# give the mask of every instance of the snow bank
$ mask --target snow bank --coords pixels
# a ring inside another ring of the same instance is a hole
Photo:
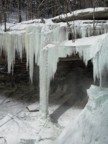
[[[89,100],[85,108],[84,109],[73,123],[70,123],[68,126],[59,137],[56,141],[55,144],[107,144],[108,142],[108,136],[107,138],[108,132],[108,95],[108,89],[102,88],[100,88],[96,86],[92,85],[90,89],[88,90],[87,90],[89,98]]]

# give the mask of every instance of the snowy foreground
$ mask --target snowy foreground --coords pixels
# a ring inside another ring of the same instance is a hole
[[[12,94],[13,90],[14,89],[5,88],[4,90],[5,94],[0,94],[0,144],[5,144],[5,140],[8,144],[53,144],[53,143],[70,121],[73,122],[73,120],[77,117],[84,107],[87,101],[87,98],[86,89],[89,88],[92,82],[92,78],[88,76],[88,72],[87,74],[83,69],[84,68],[74,68],[67,76],[63,78],[61,77],[55,78],[57,79],[55,82],[54,86],[52,86],[52,91],[50,95],[50,99],[49,110],[50,118],[46,119],[46,120],[42,118],[40,112],[38,111],[39,105],[39,101],[35,98],[37,94],[32,92],[32,93],[29,92],[28,87],[24,86],[21,85],[21,89],[15,90],[15,92],[13,96],[11,93],[11,97],[7,97],[5,93],[7,93],[9,90]],[[26,98],[30,99],[34,96],[35,100],[31,100],[36,102],[32,104],[25,102]],[[37,111],[31,112],[29,112],[26,108],[28,105],[30,109],[36,109],[37,107]],[[25,89],[25,96],[22,92],[22,90],[24,91]],[[22,95],[24,95],[25,99],[25,100],[21,100],[23,99]],[[76,78],[77,80],[78,83],[76,83]]]
[[[90,89],[87,90],[89,96],[89,100],[88,103],[84,109],[73,123],[72,121],[57,140],[55,143],[56,144],[107,144],[108,142],[108,89],[102,88],[100,88],[96,86],[92,85]]]
[[[107,133],[108,135],[108,126],[107,122],[108,116],[107,110],[108,104],[108,89],[102,88],[92,85],[90,89],[87,90],[89,98],[88,102],[84,109],[82,110],[83,109],[77,107],[73,107],[69,109],[58,119],[58,123],[54,123],[49,119],[45,120],[41,118],[41,115],[37,112],[30,113],[25,109],[26,105],[13,101],[13,103],[11,99],[5,99],[5,102],[3,95],[0,99],[0,102],[4,101],[4,105],[3,103],[0,108],[1,108],[2,112],[0,115],[1,116],[6,114],[6,116],[0,120],[0,144],[54,144],[85,144],[89,143],[90,144],[107,144],[108,140]],[[58,105],[50,105],[49,108],[50,113],[57,109]],[[67,128],[63,130],[63,128],[67,126],[67,124],[69,124]],[[34,103],[36,104],[34,105],[38,107],[38,103]],[[60,133],[61,133],[60,137],[58,137]],[[55,141],[56,137],[58,139]],[[56,97],[56,92],[55,95]],[[64,109],[65,111],[65,106]],[[10,113],[12,114],[7,114]],[[71,122],[70,120],[71,117]]]

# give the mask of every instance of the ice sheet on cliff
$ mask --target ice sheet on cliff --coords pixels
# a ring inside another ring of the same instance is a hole
[[[59,137],[54,144],[107,144],[108,142],[108,105],[108,88],[101,88],[93,85],[86,91],[88,92],[89,100],[85,108],[84,109],[73,123],[70,122],[70,124],[68,126]]]

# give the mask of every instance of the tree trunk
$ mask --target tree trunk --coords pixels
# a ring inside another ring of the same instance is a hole
[[[7,29],[7,24],[6,26],[7,18],[7,1],[5,0],[4,7],[4,24],[5,28],[4,30],[6,33]]]
[[[21,0],[19,0],[18,8],[19,7],[18,9],[19,11],[19,22],[23,21],[22,20],[21,13]]]

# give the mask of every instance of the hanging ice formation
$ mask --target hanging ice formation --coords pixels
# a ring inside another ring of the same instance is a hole
[[[63,43],[59,44],[61,43],[54,45],[56,44],[50,44],[44,47],[41,54],[40,73],[41,78],[40,76],[41,88],[42,86],[42,85],[46,85],[47,88],[46,88],[43,86],[45,89],[44,88],[43,92],[48,91],[46,92],[48,95],[49,89],[49,87],[51,79],[53,79],[55,73],[57,69],[57,64],[59,60],[59,58],[64,57],[70,56],[73,54],[74,54],[78,53],[79,55],[83,60],[86,66],[89,60],[93,60],[93,66],[94,80],[97,78],[101,79],[102,74],[104,70],[104,67],[106,67],[108,71],[108,50],[107,48],[108,34],[102,34],[104,35],[88,38],[84,38],[84,41],[87,41],[87,44],[82,44],[83,41],[80,39],[79,43],[76,39],[76,42],[72,44],[72,42],[71,41],[71,46],[67,46]]]
[[[1,32],[0,35],[0,49],[5,51],[6,57],[7,55],[8,70],[9,74],[13,69],[13,67],[15,60],[15,52],[19,53],[20,58],[22,58],[22,55],[24,48],[26,52],[27,63],[27,67],[29,67],[29,73],[31,81],[32,81],[33,77],[34,59],[35,59],[35,63],[39,65],[40,53],[41,49],[48,44],[53,43],[58,43],[67,39],[67,36],[66,31],[67,33],[65,26],[61,26],[58,24],[43,24],[37,23],[39,24],[30,24],[30,25],[25,27],[24,30],[25,31],[14,31],[16,30],[9,32]]]
[[[0,48],[4,50],[6,54],[7,58],[8,66],[8,72],[12,71],[15,60],[15,52],[19,53],[20,58],[22,58],[22,56],[24,48],[25,48],[27,60],[27,67],[29,67],[29,73],[31,81],[32,81],[33,76],[34,60],[35,58],[35,63],[39,65],[43,65],[42,62],[46,64],[48,68],[48,77],[49,81],[53,78],[57,68],[57,63],[59,59],[59,57],[65,57],[72,54],[78,53],[80,57],[84,60],[85,64],[87,64],[88,60],[93,59],[94,73],[94,79],[99,78],[101,78],[102,72],[104,70],[105,64],[107,68],[107,52],[107,34],[95,37],[95,42],[94,41],[92,45],[91,42],[94,38],[89,38],[91,43],[83,45],[81,44],[77,44],[77,40],[73,45],[71,41],[71,46],[65,46],[63,42],[64,41],[68,40],[68,33],[66,28],[66,24],[61,24],[63,23],[57,24],[53,24],[55,23],[49,24],[43,24],[37,23],[39,24],[29,24],[31,25],[25,27],[23,31],[14,31],[3,33],[2,31],[0,34]],[[81,37],[90,36],[92,35],[93,28],[90,24],[86,24],[86,26],[82,26],[82,21],[80,25],[77,21],[77,23],[75,27],[75,35],[76,39],[79,34]],[[96,34],[108,32],[107,28],[108,24],[106,23],[103,25],[99,23],[96,27]],[[46,63],[40,60],[40,55],[44,55],[45,56],[41,56],[42,58],[46,57]],[[102,59],[102,55],[106,55],[105,60]],[[86,43],[86,40],[83,42]],[[44,66],[41,67],[45,67],[45,64]],[[101,51],[99,50],[102,49]]]

